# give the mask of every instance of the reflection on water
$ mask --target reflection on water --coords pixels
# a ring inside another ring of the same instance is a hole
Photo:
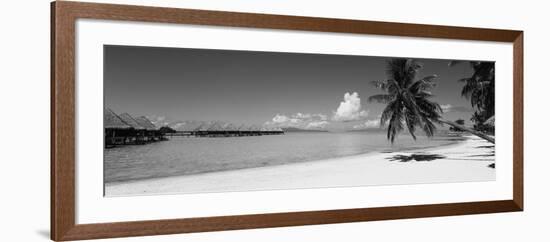
[[[430,139],[420,136],[416,142],[407,136],[400,137],[394,145],[390,145],[383,133],[354,132],[346,133],[288,133],[284,135],[219,138],[197,138],[175,137],[168,141],[160,142],[144,145],[127,146],[110,149],[106,149],[104,155],[105,182],[112,182],[191,174],[283,164],[327,159],[361,154],[376,151],[389,151],[437,146],[453,143],[457,140],[449,137],[437,137]]]

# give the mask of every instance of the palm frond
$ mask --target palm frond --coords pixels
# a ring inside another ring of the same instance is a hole
[[[393,115],[393,112],[399,112],[398,107],[399,106],[397,106],[399,102],[398,100],[394,100],[387,105],[383,111],[380,118],[380,123],[381,125],[385,125]]]
[[[388,139],[390,139],[391,143],[394,143],[395,138],[397,134],[403,130],[403,116],[402,112],[393,112],[392,116],[389,121],[387,136]]]
[[[409,88],[412,93],[416,93],[420,91],[429,90],[433,89],[436,85],[435,78],[437,78],[437,75],[430,75],[412,83]]]
[[[370,81],[370,84],[373,86],[382,90],[387,90],[387,82],[389,81],[385,80],[377,80],[375,81]]]
[[[409,110],[407,110],[407,114],[405,116],[405,122],[407,126],[407,128],[410,134],[413,138],[415,141],[416,139],[415,131],[416,127],[416,126],[420,126],[418,118],[414,113]]]
[[[370,84],[377,88],[387,92],[390,94],[394,94],[395,93],[400,89],[399,85],[396,81],[392,79],[387,79],[389,80],[383,80],[371,81]]]
[[[407,113],[407,115],[411,116],[412,119],[413,117],[414,122],[421,126],[424,124],[422,124],[422,120],[421,113],[419,107],[416,103],[415,97],[412,94],[408,93],[404,93],[402,96],[403,104],[406,109]]]
[[[376,102],[384,104],[386,104],[393,100],[393,96],[388,94],[377,94],[379,95],[374,95],[369,97],[368,100],[368,102]]]
[[[468,79],[463,87],[462,92],[461,90],[461,95],[466,98],[470,98],[472,93],[476,90],[480,88],[480,86],[478,82],[477,82],[473,79]]]
[[[440,105],[427,99],[416,99],[416,103],[422,114],[422,116],[424,116],[427,118],[434,120],[434,119],[438,119],[441,117],[440,115],[443,111]]]
[[[431,92],[427,91],[420,91],[414,95],[416,96],[414,97],[418,98],[427,99],[433,97],[433,94]]]
[[[425,119],[423,129],[425,133],[428,137],[432,137],[434,135],[436,128],[432,121],[428,119]]]

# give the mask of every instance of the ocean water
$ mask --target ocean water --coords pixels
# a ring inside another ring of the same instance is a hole
[[[203,173],[247,168],[278,165],[292,163],[313,161],[357,155],[376,151],[388,152],[446,145],[458,142],[462,138],[441,135],[432,138],[420,137],[415,141],[408,135],[402,134],[392,146],[386,138],[385,133],[377,132],[361,132],[331,133],[326,132],[322,133],[288,133],[284,135],[255,136],[247,137],[204,138],[190,137],[174,137],[170,140],[143,145],[136,145],[105,149],[104,156],[104,179],[105,183]]]

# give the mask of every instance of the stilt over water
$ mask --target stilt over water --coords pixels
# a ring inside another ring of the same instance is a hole
[[[175,129],[169,126],[158,128],[146,117],[142,116],[135,118],[126,112],[118,115],[109,108],[105,108],[104,113],[104,127],[105,147],[110,148],[123,145],[140,145],[158,141],[166,140],[170,137],[180,136],[181,137],[233,137],[252,136],[275,135],[281,135],[285,133],[280,127],[262,127],[255,125],[250,126],[242,125],[238,127],[234,124],[217,121],[213,122],[207,122],[193,121],[186,123],[188,125],[179,126]]]

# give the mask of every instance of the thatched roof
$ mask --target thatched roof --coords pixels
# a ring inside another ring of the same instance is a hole
[[[145,130],[146,128],[140,125],[132,116],[127,113],[122,113],[124,114],[120,114],[119,117],[121,120],[133,128],[137,130]]]
[[[254,125],[250,126],[248,130],[251,131],[260,131],[260,127],[257,126],[257,125]]]
[[[142,116],[135,118],[135,119],[139,125],[143,127],[147,130],[157,130],[157,127],[148,119],[144,116]]]
[[[269,125],[264,125],[261,130],[262,131],[277,131],[275,132],[283,131],[280,127]]]
[[[222,124],[219,122],[213,122],[211,126],[207,128],[207,131],[223,131]]]
[[[104,128],[107,129],[129,129],[132,127],[131,126],[127,124],[115,113],[110,109],[105,107],[104,112]]]
[[[211,125],[212,127],[212,122],[205,122],[203,123],[193,130],[196,131],[207,131],[210,127]]]
[[[236,129],[239,131],[248,131],[249,129],[249,127],[247,125],[243,124]]]
[[[493,126],[494,128],[495,124],[495,116],[490,117],[492,118],[487,119],[484,123],[486,125]]]
[[[227,123],[223,125],[222,128],[223,130],[228,131],[234,131],[238,130],[236,126],[231,123]]]

